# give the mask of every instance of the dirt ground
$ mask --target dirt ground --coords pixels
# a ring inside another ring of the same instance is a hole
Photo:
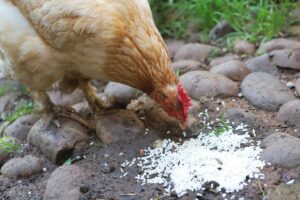
[[[90,141],[92,145],[82,153],[74,156],[86,157],[72,164],[82,167],[88,174],[88,178],[80,185],[84,200],[109,200],[131,200],[166,199],[164,200],[179,199],[186,200],[193,199],[197,199],[214,200],[223,198],[215,191],[210,189],[199,192],[191,192],[180,198],[176,197],[176,195],[168,197],[163,197],[163,186],[155,184],[147,185],[141,185],[134,177],[141,172],[137,166],[133,165],[133,167],[122,169],[129,174],[123,177],[123,173],[121,170],[122,163],[126,160],[131,160],[139,155],[140,149],[151,147],[157,139],[167,138],[167,135],[157,134],[150,130],[147,135],[143,133],[136,140],[132,141],[104,146],[92,133]],[[45,170],[43,172],[28,179],[23,179],[19,180],[0,177],[0,199],[30,200],[37,199],[42,199],[48,179],[53,171],[58,167],[53,164],[35,148],[27,145],[22,153],[15,156],[29,155],[30,154],[42,158]],[[245,99],[236,97],[224,100],[220,99],[210,100],[209,102],[202,105],[202,110],[208,109],[208,112],[213,115],[219,115],[228,109],[233,108],[242,108],[257,115],[267,126],[257,135],[258,139],[265,137],[269,132],[280,131],[286,132],[298,137],[300,136],[300,131],[289,127],[280,126],[275,117],[276,113],[262,111],[257,109],[248,103]],[[275,186],[288,179],[300,180],[300,171],[294,170],[286,170],[272,166],[268,166],[263,170],[266,178],[263,180],[254,180],[239,193],[227,195],[229,198],[236,199],[243,197],[246,199],[263,199],[263,194],[267,194]],[[106,162],[113,172],[107,173],[103,173],[103,166]],[[221,110],[216,112],[216,104]],[[201,197],[196,195],[200,193],[204,196]]]

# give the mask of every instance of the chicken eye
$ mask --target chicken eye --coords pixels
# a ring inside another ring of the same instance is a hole
[[[164,94],[159,92],[158,94],[157,92],[156,99],[157,101],[166,103],[167,98],[166,97]]]

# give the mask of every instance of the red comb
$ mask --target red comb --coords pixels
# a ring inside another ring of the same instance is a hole
[[[181,102],[182,106],[182,116],[183,124],[185,124],[186,120],[187,120],[189,107],[192,106],[191,98],[189,96],[187,92],[183,87],[181,83],[179,82],[177,87],[178,91],[178,100]]]

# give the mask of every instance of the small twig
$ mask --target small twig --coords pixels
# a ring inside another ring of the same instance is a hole
[[[258,184],[259,188],[262,193],[263,197],[267,196],[265,194],[264,188],[263,190],[261,183],[259,181]]]
[[[135,193],[130,193],[126,194],[121,194],[118,196],[135,196],[137,194]]]

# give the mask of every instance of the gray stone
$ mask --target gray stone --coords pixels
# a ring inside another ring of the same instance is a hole
[[[260,119],[254,114],[245,110],[238,108],[231,108],[233,109],[228,109],[225,113],[224,117],[230,121],[230,122],[234,122],[236,124],[240,124],[242,123],[248,126],[249,128],[250,129],[261,130],[265,125],[261,119]]]
[[[293,89],[297,86],[292,82],[287,82],[286,85],[288,88]]]
[[[92,111],[87,101],[83,101],[83,102],[78,103],[72,106],[73,110],[74,108],[76,112],[81,114],[82,115],[86,117],[87,117],[91,116],[89,115],[92,114]]]
[[[296,92],[299,97],[300,95],[300,77],[296,82],[295,86],[296,84]]]
[[[290,49],[295,49],[300,47],[300,42],[293,40],[282,38],[278,38],[265,43],[261,45],[258,51],[259,52],[271,52],[275,50]]]
[[[42,162],[39,158],[29,155],[26,156],[22,158],[14,158],[10,160],[3,165],[1,169],[1,173],[5,176],[15,178],[27,178],[41,171],[42,169]]]
[[[53,162],[57,164],[61,164],[72,155],[73,151],[79,151],[88,145],[89,137],[87,128],[72,120],[63,118],[55,119],[50,115],[44,115],[31,129],[28,135],[28,142],[39,149],[44,154]]]
[[[177,51],[174,57],[174,61],[185,60],[194,60],[199,62],[203,62],[212,55],[214,54],[218,54],[220,51],[220,49],[216,47],[210,45],[195,43],[191,43],[183,46]]]
[[[287,49],[283,50],[277,50],[270,53],[269,56],[271,59],[272,64],[279,67],[293,69],[300,69],[300,49]]]
[[[210,67],[216,66],[217,65],[222,64],[226,62],[235,60],[239,60],[239,56],[237,55],[228,55],[224,56],[215,58],[210,61]]]
[[[248,69],[252,72],[263,72],[268,73],[273,75],[277,75],[278,74],[278,70],[277,69],[272,63],[270,59],[268,54],[265,54],[263,55],[248,59],[245,63]]]
[[[300,165],[300,139],[285,133],[273,133],[267,137],[262,141],[262,145],[264,148],[263,152],[261,154],[261,160],[263,160],[272,164],[272,165],[276,165],[280,167],[291,168],[296,167]]]
[[[201,42],[200,37],[201,33],[197,32],[193,32],[195,33],[191,33],[190,36],[189,34],[186,40],[187,43],[196,43]]]
[[[181,47],[185,45],[184,41],[178,40],[167,40],[165,41],[169,52],[169,54],[171,58],[172,59],[173,59],[176,53]]]
[[[232,28],[228,22],[224,20],[224,21],[219,22],[210,32],[209,36],[214,39],[217,38],[219,38],[227,34],[235,31],[234,28]]]
[[[211,72],[201,71],[196,71],[194,72],[189,72],[180,77],[182,83],[187,90],[190,96],[194,99],[199,99],[204,96],[209,97],[226,97],[235,96],[239,93],[239,89],[236,83],[222,75],[216,74]]]
[[[70,94],[68,94],[64,95],[59,92],[55,91],[48,92],[50,98],[52,102],[56,105],[64,106],[69,107],[73,106],[73,105],[83,101],[84,99],[85,101],[85,96],[82,90],[78,89],[75,90],[75,91]]]
[[[205,65],[199,62],[191,60],[182,60],[172,63],[172,66],[175,72],[179,72],[180,74],[181,75],[188,72],[192,71],[203,70],[207,70],[209,69],[208,66]]]
[[[5,128],[5,134],[9,135],[8,136],[16,138],[22,142],[28,141],[27,140],[27,136],[30,130],[34,124],[39,118],[37,115],[32,114],[30,115],[26,115],[19,118],[11,124]]]
[[[14,80],[8,79],[2,77],[2,79],[0,76],[0,84],[2,88],[0,89],[3,89],[3,94],[12,93],[10,92],[15,92],[19,91],[20,92],[25,89],[23,85],[19,82]],[[1,67],[1,63],[0,65]],[[0,70],[1,72],[1,68]]]
[[[288,185],[284,183],[282,183],[273,190],[274,191],[269,192],[268,196],[267,197],[268,200],[299,200],[300,198],[300,184],[298,183],[290,185]]]
[[[126,105],[133,99],[137,98],[141,93],[140,91],[136,89],[126,85],[119,83],[113,82],[109,82],[107,86],[105,87],[104,94],[109,97],[114,99],[117,103],[122,105]]]
[[[21,98],[22,94],[19,92],[13,92],[15,93],[11,93],[5,94],[6,95],[0,97],[0,113],[3,113],[13,111],[16,105],[16,101],[17,103],[20,98]]]
[[[288,29],[287,33],[292,36],[295,36],[299,38],[300,34],[300,26],[298,25],[294,25],[296,26],[292,26]]]
[[[240,81],[244,79],[250,72],[250,71],[243,62],[240,61],[232,60],[219,65],[217,65],[211,68],[210,72],[221,74],[232,80],[236,81]]]
[[[124,143],[124,142],[132,140],[136,138],[136,136],[144,132],[145,128],[143,123],[137,116],[134,112],[127,110],[112,110],[96,117],[96,132],[101,141],[105,144],[109,144],[121,142]]]
[[[105,91],[104,90],[106,86],[108,83],[108,81],[96,80],[92,80],[91,83],[96,89],[97,93],[101,93]]]
[[[267,73],[259,72],[255,72],[247,76],[243,81],[241,85],[241,89],[244,96],[250,103],[257,107],[267,111],[276,111],[285,103],[296,98],[291,90],[283,84],[281,83],[279,79]]]
[[[242,40],[240,41],[235,41],[233,48],[234,51],[240,54],[242,54],[251,55],[255,53],[255,46],[247,41],[246,40]]]
[[[282,106],[277,114],[277,117],[280,122],[287,125],[292,125],[300,127],[300,100],[294,100],[286,103]]]
[[[82,194],[80,190],[80,186],[82,181],[84,181],[87,177],[86,173],[79,167],[75,165],[65,165],[56,169],[52,174],[46,185],[46,190],[44,194],[44,200],[68,200],[66,199],[74,200],[78,200],[82,198]]]
[[[111,165],[110,165],[107,163],[103,163],[101,167],[101,171],[105,174],[108,174],[114,171],[115,168]]]

